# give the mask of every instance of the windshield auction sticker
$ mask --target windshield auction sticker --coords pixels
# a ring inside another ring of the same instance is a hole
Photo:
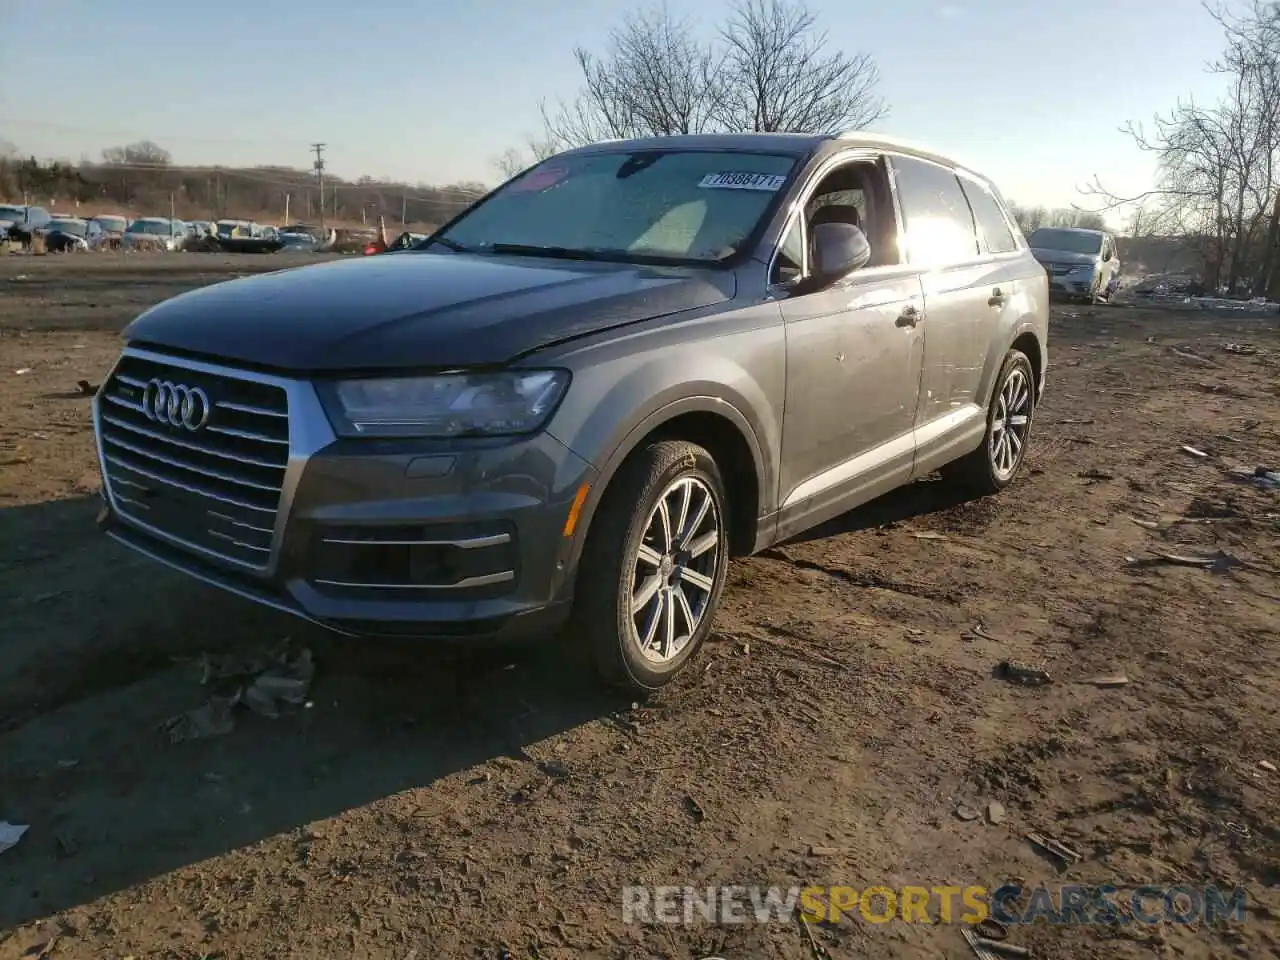
[[[536,168],[527,173],[508,188],[509,192],[539,192],[550,188],[568,177],[570,172],[567,167],[556,165],[549,165]]]
[[[730,172],[708,173],[698,184],[699,188],[722,189],[751,190],[773,192],[779,191],[786,181],[786,176],[747,172]]]

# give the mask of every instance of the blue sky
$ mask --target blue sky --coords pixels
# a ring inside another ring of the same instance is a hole
[[[103,146],[146,137],[171,150],[177,163],[308,165],[311,141],[327,142],[329,168],[340,176],[385,175],[425,184],[497,179],[493,158],[539,129],[538,99],[571,95],[578,85],[572,47],[599,49],[626,6],[600,0],[483,0],[448,4],[434,0],[383,0],[366,8],[335,0],[194,3],[186,0],[60,0],[48,3],[20,3],[0,1],[0,137],[37,156],[96,157]],[[874,0],[810,0],[833,44],[875,57],[893,114],[875,129],[935,146],[994,178],[1008,196],[1021,202],[1063,205],[1080,200],[1075,188],[1098,173],[1119,191],[1140,191],[1150,182],[1152,164],[1116,128],[1173,106],[1180,96],[1215,97],[1221,84],[1203,68],[1221,49],[1221,33],[1196,0],[1117,0],[1081,7],[1030,0]],[[670,10],[708,31],[727,7],[721,0],[667,0]]]

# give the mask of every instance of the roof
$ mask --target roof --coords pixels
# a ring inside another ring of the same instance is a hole
[[[759,151],[800,157],[806,155],[825,144],[841,143],[845,145],[897,152],[958,168],[981,179],[987,179],[954,159],[923,145],[900,138],[858,130],[834,133],[815,134],[799,133],[727,133],[678,135],[601,141],[567,151],[570,155],[627,150],[670,149],[721,151]]]
[[[1060,232],[1071,232],[1092,235],[1105,235],[1109,231],[1091,228],[1075,227],[1045,225],[1037,228],[1035,232],[1042,230],[1052,230]]]
[[[582,153],[613,152],[619,150],[672,149],[685,150],[753,150],[801,156],[832,137],[825,135],[782,133],[718,133],[714,134],[687,134],[629,139],[604,140],[567,151],[574,154]]]

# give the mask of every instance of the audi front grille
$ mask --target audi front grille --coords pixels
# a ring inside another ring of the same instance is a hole
[[[107,491],[122,518],[178,545],[243,568],[262,572],[271,562],[275,524],[290,451],[288,395],[281,385],[263,381],[250,373],[167,357],[126,351],[102,389],[98,402],[97,435]]]

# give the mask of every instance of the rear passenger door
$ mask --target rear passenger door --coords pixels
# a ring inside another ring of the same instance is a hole
[[[1000,299],[1009,293],[1001,287],[1001,273],[992,269],[981,253],[973,213],[955,170],[915,157],[893,157],[892,165],[904,224],[908,262],[920,268],[924,295],[923,321],[924,357],[915,423],[917,476],[922,458],[930,461],[954,447],[963,448],[969,435],[985,422],[985,398],[978,396],[989,339],[997,323]]]

